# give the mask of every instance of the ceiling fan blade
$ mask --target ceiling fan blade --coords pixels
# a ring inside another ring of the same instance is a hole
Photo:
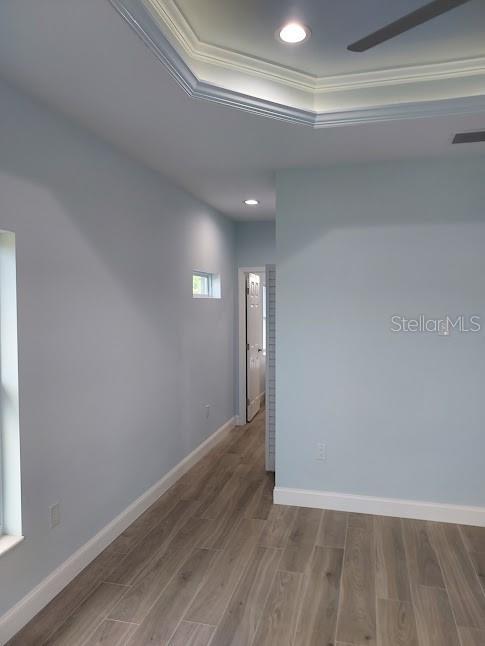
[[[433,0],[433,1],[393,22],[365,37],[353,43],[346,48],[353,52],[363,52],[403,33],[438,16],[470,1],[471,0]]]

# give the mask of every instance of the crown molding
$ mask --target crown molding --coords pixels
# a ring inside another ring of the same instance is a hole
[[[303,91],[315,91],[317,78],[285,66],[275,64],[260,58],[250,56],[229,48],[225,48],[202,41],[198,36],[176,3],[169,0],[145,0],[148,9],[166,36],[172,37],[172,42],[186,59],[205,64],[212,65],[239,73],[251,74],[257,77],[284,84]]]
[[[170,32],[177,44],[189,59],[224,67],[239,72],[244,72],[271,80],[277,79],[281,83],[307,91],[320,92],[336,89],[354,89],[369,86],[393,85],[401,83],[460,78],[467,76],[485,73],[485,56],[456,60],[408,66],[404,66],[361,72],[319,77],[281,64],[272,63],[264,59],[239,52],[233,49],[208,43],[199,38],[195,30],[175,0],[145,0],[155,19],[159,20]]]
[[[200,54],[200,41],[182,14],[173,11],[173,0],[109,0],[112,5],[168,70],[171,75],[189,96],[207,100],[262,116],[317,128],[411,118],[481,112],[485,111],[485,57],[476,59],[336,76],[319,79],[291,70],[286,79],[281,73],[282,67],[264,61],[258,62],[258,70],[238,61]],[[255,60],[235,52],[235,56]],[[251,87],[251,94],[243,90]],[[308,79],[313,79],[312,85],[308,85]],[[215,47],[202,43],[206,47]]]

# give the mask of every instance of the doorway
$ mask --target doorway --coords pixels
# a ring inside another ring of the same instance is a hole
[[[265,357],[266,353],[265,342],[266,333],[265,329],[266,321],[264,309],[265,274],[249,272],[245,274],[246,280],[245,291],[246,299],[246,422],[250,422],[259,411],[264,402],[265,392]]]
[[[266,460],[266,469],[274,472],[275,381],[275,270],[274,264],[263,267],[239,267],[238,278],[239,329],[238,414],[238,425],[245,425],[253,419],[261,409],[265,408]]]

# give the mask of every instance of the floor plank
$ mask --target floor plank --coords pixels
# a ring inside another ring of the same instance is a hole
[[[169,646],[207,646],[211,640],[214,630],[214,626],[182,621],[179,625],[170,641]]]
[[[377,606],[377,640],[378,646],[419,646],[417,635],[416,623],[414,609],[412,603],[397,600],[383,599],[378,599]]]
[[[246,517],[250,518],[266,520],[273,505],[274,474],[266,474],[259,488],[256,492],[245,513]]]
[[[153,529],[163,521],[179,502],[175,495],[168,492],[159,499],[148,509],[140,516],[111,544],[110,548],[121,554],[127,554]]]
[[[203,492],[209,490],[213,485],[221,476],[225,469],[230,469],[231,465],[230,460],[234,466],[240,459],[236,456],[228,455],[221,446],[216,446],[213,450],[203,458],[187,473],[182,478],[178,483],[179,493],[179,497],[183,499],[198,500],[203,496]]]
[[[159,646],[167,645],[174,634],[179,623],[201,584],[216,553],[208,550],[196,549],[171,581],[127,643],[131,646],[143,646],[147,644]]]
[[[356,525],[348,526],[340,596],[341,601],[337,629],[337,640],[357,645],[366,644],[370,646],[376,646],[376,611],[374,535],[373,524],[369,522],[368,518],[360,518]]]
[[[286,547],[290,533],[295,521],[298,508],[281,505],[273,505],[268,516],[266,524],[259,542],[259,544],[266,547],[281,548]]]
[[[229,602],[231,596],[244,570],[248,564],[249,560],[263,529],[264,521],[253,519],[247,519],[243,518],[236,529],[234,538],[230,545],[225,550],[218,554],[208,575],[184,619],[200,623],[205,623],[213,625],[219,622]]]
[[[304,589],[294,643],[295,646],[319,646],[323,644],[332,644],[335,638],[341,574],[343,559],[343,549],[316,546],[314,550]]]
[[[258,439],[257,427],[259,426],[259,420],[255,419],[252,423],[246,427],[246,430],[242,431],[229,448],[229,452],[241,455],[245,455],[252,454],[259,444]]]
[[[469,628],[459,627],[459,634],[461,642],[461,646],[485,646],[485,631]]]
[[[199,500],[207,504],[211,500],[219,493],[224,485],[230,478],[237,468],[241,461],[238,455],[227,453],[222,453],[214,465],[209,468],[209,476],[203,486],[199,488],[195,496]]]
[[[376,562],[376,590],[378,598],[399,600],[407,602],[411,601],[411,596],[406,558],[400,518],[382,517],[375,517]]]
[[[435,549],[431,543],[426,522],[417,520],[403,519],[401,521],[411,584],[445,589],[444,581],[441,569]]]
[[[121,596],[125,590],[123,586],[107,583],[101,583],[98,587],[62,625],[45,643],[49,646],[83,646],[94,633],[98,627]]]
[[[137,627],[137,624],[108,620],[104,620],[89,640],[86,645],[93,646],[118,646],[127,640]]]
[[[419,586],[413,587],[413,596],[415,600],[417,631],[421,646],[460,646],[458,634],[447,593],[444,589]]]
[[[348,522],[348,513],[330,510],[325,510],[323,513],[319,529],[316,540],[316,545],[323,547],[338,548],[344,549],[346,533]]]
[[[302,575],[294,572],[277,572],[271,588],[257,632],[251,646],[291,646],[296,625],[298,603],[300,592]]]
[[[191,518],[186,524],[175,536],[168,545],[166,550],[162,552],[153,560],[149,569],[135,581],[111,611],[109,617],[116,620],[140,623],[176,572],[181,566],[196,545],[198,538],[207,522],[203,519]]]
[[[485,597],[478,578],[463,542],[459,529],[456,525],[446,524],[430,523],[432,536],[440,561],[444,575],[447,591],[456,621],[459,626],[485,629]]]
[[[485,527],[462,526],[463,525],[459,527],[468,551],[473,552],[485,552]]]
[[[310,560],[319,527],[322,512],[320,510],[305,508],[299,508],[296,515],[295,521],[290,533],[287,545],[282,556],[281,569],[286,571],[299,572],[304,572]]]
[[[209,523],[210,529],[199,544],[200,547],[210,549],[223,549],[230,541],[237,525],[256,492],[259,487],[259,482],[255,481],[251,481],[247,482],[241,481],[240,494],[235,501],[229,504],[227,511]]]
[[[485,552],[471,552],[470,557],[473,565],[481,584],[482,588],[485,594]]]
[[[211,642],[211,646],[245,646],[251,644],[262,616],[265,603],[281,557],[281,551],[273,548],[258,547],[252,556],[247,570],[235,591]]]
[[[374,521],[374,516],[368,514],[354,513],[349,513],[348,518],[348,526],[351,527],[358,528],[369,531],[373,531]]]
[[[58,595],[30,622],[9,642],[9,646],[38,646],[46,641],[95,589],[104,578],[109,577],[110,572],[118,565],[120,558],[119,553],[111,551],[110,546],[105,550],[93,561]]]
[[[129,585],[148,570],[157,554],[164,550],[173,536],[194,513],[199,503],[192,501],[180,500],[165,519],[154,528],[124,559],[120,560],[118,567],[104,580],[114,583]]]
[[[226,477],[220,479],[217,487],[213,490],[203,499],[197,515],[203,518],[213,519],[217,518],[226,511],[228,507],[232,507],[234,501],[241,493],[245,487],[244,479],[249,470],[249,465],[240,463],[236,465],[234,469],[227,471]],[[238,458],[235,454],[233,457]]]

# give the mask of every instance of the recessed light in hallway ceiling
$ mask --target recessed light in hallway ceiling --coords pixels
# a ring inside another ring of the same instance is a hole
[[[259,201],[253,198],[248,199],[244,200],[244,204],[248,206],[257,206],[259,203]]]

